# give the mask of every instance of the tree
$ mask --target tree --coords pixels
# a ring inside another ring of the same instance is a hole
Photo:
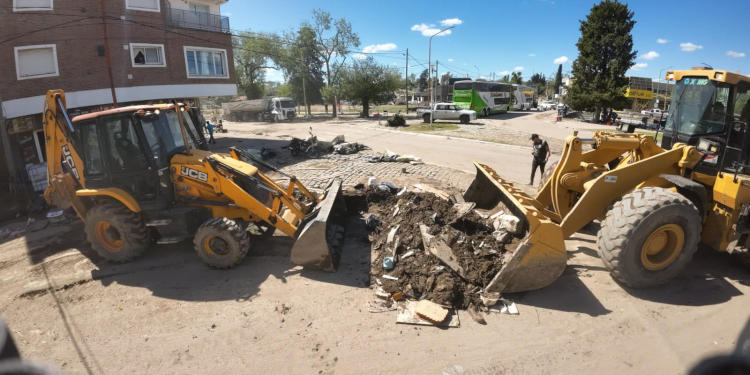
[[[633,66],[637,51],[633,51],[633,41],[631,32],[635,23],[633,19],[633,12],[629,10],[628,6],[617,1],[605,0],[593,6],[586,20],[580,22],[581,36],[577,43],[580,56],[573,62],[572,75],[573,82],[566,101],[573,109],[593,111],[595,120],[599,118],[600,110],[608,108],[621,108],[626,105],[627,101],[624,95],[629,81],[624,74]]]
[[[541,94],[545,91],[547,83],[547,80],[544,74],[538,73],[534,73],[536,74],[533,74],[528,82],[529,85],[535,88],[537,94]]]
[[[560,87],[562,84],[562,64],[560,64],[557,71],[555,78],[554,85],[554,90],[556,94],[560,94]]]
[[[418,80],[417,83],[418,89],[423,92],[427,90],[428,89],[429,81],[428,82],[429,76],[428,69],[424,69],[420,75]]]
[[[336,84],[338,72],[345,62],[347,54],[360,45],[359,37],[352,29],[351,24],[343,18],[334,21],[329,12],[317,9],[313,10],[313,24],[309,27],[314,30],[315,34],[314,43],[314,49],[318,57],[323,63],[325,67],[326,77],[326,86],[329,87],[328,94],[332,93],[336,90],[330,90],[330,86]],[[334,102],[335,98],[330,96],[326,103],[326,112],[328,102],[333,103],[333,116],[337,117],[337,109]],[[340,57],[340,61],[335,64],[334,57]]]
[[[384,103],[394,99],[394,92],[399,88],[400,76],[399,72],[392,68],[382,65],[377,64],[371,57],[363,60],[353,62],[349,68],[341,72],[341,82],[342,92],[347,98],[361,102],[363,109],[362,115],[369,118],[369,108],[370,104],[375,104]]]
[[[299,103],[304,103],[306,106],[308,116],[311,111],[310,106],[313,104],[322,103],[321,89],[325,86],[322,69],[322,63],[314,47],[315,31],[309,27],[303,26],[295,33],[289,34],[286,39],[293,40],[282,52],[278,58],[278,63],[282,68],[291,88],[291,97]]]
[[[252,33],[246,31],[240,33],[240,35],[233,38],[233,43],[236,47],[234,53],[234,59],[235,71],[237,75],[239,89],[249,99],[255,99],[263,96],[264,92],[265,69],[275,67],[270,57],[278,55],[279,47],[279,37],[274,34],[264,34]]]
[[[522,73],[520,72],[512,72],[511,75],[510,79],[510,83],[515,84],[522,84]]]
[[[499,82],[506,83],[510,83],[511,81],[510,77],[509,75],[505,75],[500,78]]]

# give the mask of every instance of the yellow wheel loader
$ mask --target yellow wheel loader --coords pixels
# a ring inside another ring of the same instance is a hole
[[[688,263],[700,244],[723,252],[747,251],[750,246],[750,117],[750,77],[726,71],[701,68],[667,72],[667,79],[676,83],[660,147],[655,142],[654,137],[640,134],[599,131],[590,139],[578,137],[577,132],[567,138],[560,161],[536,197],[529,196],[501,178],[498,173],[487,165],[476,163],[477,176],[464,195],[466,201],[475,202],[479,208],[494,208],[501,202],[521,220],[525,238],[507,259],[505,265],[486,288],[487,292],[518,292],[542,288],[557,279],[565,268],[567,257],[564,241],[592,221],[599,220],[601,224],[597,239],[598,253],[614,279],[629,287],[645,287],[664,283],[676,276]]]
[[[69,118],[65,105],[65,93],[60,90],[47,91],[43,121],[46,145],[49,185],[44,195],[48,203],[63,209],[72,207],[85,224],[87,238],[94,250],[105,259],[120,262],[131,260],[154,244],[175,243],[192,237],[197,254],[207,265],[218,268],[229,268],[241,262],[250,248],[249,226],[271,232],[278,230],[296,240],[291,252],[292,263],[334,272],[343,242],[343,226],[335,224],[345,209],[340,199],[341,181],[335,180],[320,198],[312,193],[293,176],[285,174],[242,150],[232,148],[229,154],[212,153],[204,149],[205,140],[192,108],[178,103],[122,107]],[[290,181],[284,188],[260,171],[259,167],[275,170]]]

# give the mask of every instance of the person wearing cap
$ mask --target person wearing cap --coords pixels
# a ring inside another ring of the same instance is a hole
[[[532,164],[532,170],[529,185],[533,185],[534,177],[536,173],[536,169],[539,168],[540,178],[542,178],[544,171],[545,166],[550,156],[550,150],[547,142],[541,139],[538,134],[535,133],[531,135],[530,139],[533,143],[532,144],[532,153],[533,157]]]

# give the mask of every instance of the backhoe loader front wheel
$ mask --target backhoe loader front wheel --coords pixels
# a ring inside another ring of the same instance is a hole
[[[599,255],[615,280],[634,288],[653,286],[667,282],[682,271],[697,250],[701,228],[701,218],[695,205],[685,197],[668,189],[649,187],[633,191],[614,204],[601,224],[597,242]]]
[[[195,249],[199,256],[205,263],[211,267],[225,269],[230,268],[240,263],[247,254],[250,246],[250,240],[247,231],[235,221],[224,217],[219,217],[208,220],[198,228],[194,238],[194,243]]]
[[[86,215],[85,228],[86,236],[93,249],[102,257],[113,262],[126,262],[132,260],[148,248],[150,242],[147,229],[140,216],[120,204],[114,203],[106,203],[93,206]]]

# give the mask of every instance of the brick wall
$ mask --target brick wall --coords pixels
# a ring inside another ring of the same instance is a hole
[[[100,0],[54,0],[54,11],[14,13],[12,9],[13,0],[0,0],[0,101],[43,95],[48,89],[61,88],[67,91],[76,91],[109,88],[106,57],[99,55],[98,47],[104,45]],[[230,35],[216,32],[167,27],[165,17],[169,5],[167,0],[161,0],[161,13],[125,9],[125,0],[104,0],[106,11],[114,83],[116,87],[126,87],[152,85],[235,83]],[[13,47],[38,44],[56,44],[60,76],[54,77],[17,80]],[[229,79],[188,79],[183,49],[185,45],[225,49],[227,52]],[[130,52],[122,47],[131,43],[164,44],[166,67],[132,67]]]

